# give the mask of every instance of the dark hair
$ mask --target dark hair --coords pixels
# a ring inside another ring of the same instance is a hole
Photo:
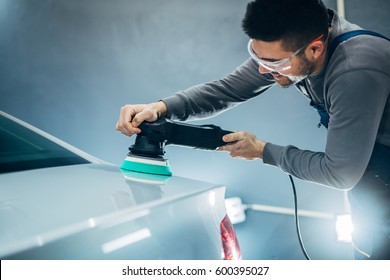
[[[242,22],[242,27],[244,31],[250,38],[269,42],[282,40],[283,49],[291,51],[296,50],[303,46],[322,34],[327,38],[328,28],[328,16],[327,9],[321,0],[256,0],[248,3],[246,13]]]

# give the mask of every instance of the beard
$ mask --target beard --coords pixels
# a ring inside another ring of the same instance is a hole
[[[300,62],[299,67],[296,71],[297,73],[293,75],[284,75],[277,72],[273,72],[271,73],[275,78],[276,76],[275,81],[277,85],[283,88],[287,88],[301,81],[307,77],[312,71],[314,67],[314,63],[310,62],[304,55],[301,58],[301,64]]]

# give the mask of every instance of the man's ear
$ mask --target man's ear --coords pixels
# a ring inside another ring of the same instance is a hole
[[[311,58],[313,59],[317,59],[326,51],[325,42],[321,41],[315,41],[310,44],[306,50],[307,55]]]

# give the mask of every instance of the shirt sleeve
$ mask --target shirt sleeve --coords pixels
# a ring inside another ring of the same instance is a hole
[[[169,97],[162,99],[167,107],[167,117],[173,119],[182,120],[206,118],[217,115],[219,113],[260,94],[272,86],[275,83],[271,75],[262,75],[258,72],[258,68],[254,60],[248,59],[234,71],[225,77],[211,82],[197,85],[183,91],[178,92]]]

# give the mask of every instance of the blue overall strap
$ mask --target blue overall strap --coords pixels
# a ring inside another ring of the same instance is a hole
[[[331,57],[339,44],[353,37],[360,35],[369,35],[379,37],[387,40],[390,41],[390,39],[381,34],[378,33],[373,31],[367,30],[354,30],[339,35],[333,39],[329,46],[328,55],[328,59],[329,61]],[[324,104],[315,104],[312,102],[309,104],[319,113],[320,117],[320,122],[318,126],[322,125],[328,129],[329,117]]]
[[[320,116],[320,121],[318,125],[316,126],[320,127],[322,125],[327,128],[328,128],[329,118],[329,116],[325,108],[324,104],[314,104],[311,100],[310,104],[317,112]]]

